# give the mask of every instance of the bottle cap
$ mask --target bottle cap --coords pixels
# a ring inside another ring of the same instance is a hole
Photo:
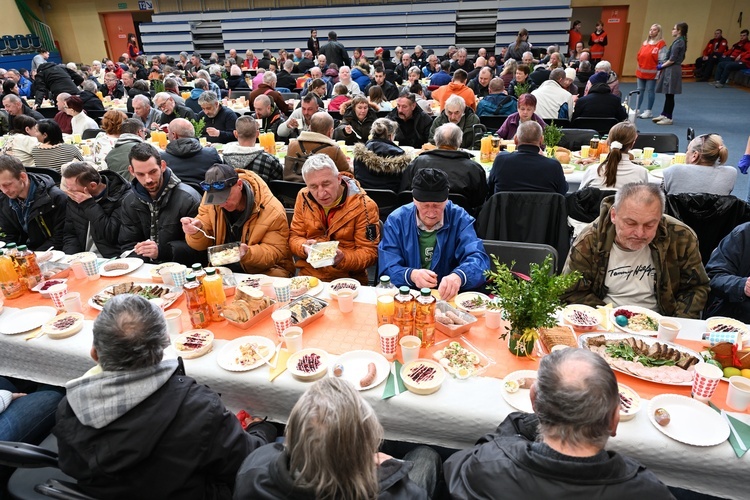
[[[194,271],[198,271],[202,269],[202,265],[200,263],[196,263],[191,266],[191,267]]]
[[[191,281],[195,281],[196,279],[196,278],[195,274],[191,272],[186,275],[186,281],[190,282]]]
[[[27,246],[25,245],[21,245],[17,247],[19,251],[25,251],[27,250]]]
[[[380,283],[385,284],[391,283],[390,282],[390,278],[388,275],[384,275],[380,277]]]
[[[420,292],[422,296],[430,296],[431,294],[431,290],[428,288],[422,288]]]
[[[206,269],[206,272],[207,276],[211,276],[215,274],[215,269],[211,268],[210,269]]]
[[[408,286],[403,286],[399,288],[399,293],[403,295],[408,295],[410,294],[410,290]]]

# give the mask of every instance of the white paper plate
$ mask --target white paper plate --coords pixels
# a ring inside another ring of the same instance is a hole
[[[95,256],[97,255],[92,252],[81,252],[71,255],[65,255],[61,260],[61,262],[66,264],[70,264],[75,261],[79,260],[86,256],[91,255]]]
[[[537,371],[533,370],[518,370],[507,375],[503,380],[503,387],[501,391],[502,396],[509,405],[518,410],[528,413],[533,413],[533,410],[530,398],[530,389],[520,389],[514,393],[510,393],[504,389],[505,382],[512,380],[517,380],[521,378],[537,378]]]
[[[645,314],[654,319],[658,322],[662,317],[659,313],[643,307],[632,305],[624,305],[626,306],[613,307],[610,313],[609,318],[614,327],[624,332],[636,335],[644,335],[657,336],[657,330],[647,330],[635,331],[626,326],[622,326],[618,325],[615,319],[616,317],[615,312],[619,310],[624,309],[634,313],[640,313]]]
[[[306,294],[307,295],[315,296],[319,294],[325,287],[324,283],[318,279],[318,284],[314,287],[308,289],[308,290],[303,293],[296,296],[293,296],[292,299],[294,299],[301,296]],[[302,278],[302,276],[297,276],[297,278]]]
[[[314,348],[309,348],[298,351],[290,356],[287,362],[287,369],[296,378],[307,381],[315,380],[323,376],[328,371],[329,355],[325,350]],[[309,354],[317,354],[320,358],[320,366],[313,372],[309,373],[301,371],[297,369],[297,363],[303,356]]]
[[[217,358],[218,365],[225,370],[238,372],[243,371],[248,371],[257,368],[262,365],[275,354],[275,343],[266,337],[258,336],[247,336],[235,339],[224,346],[219,352]],[[239,346],[247,343],[257,343],[255,344],[266,346],[268,350],[268,354],[258,361],[251,365],[239,365],[235,360],[240,354]]]
[[[650,421],[660,432],[677,441],[694,446],[715,446],[727,440],[730,433],[730,429],[727,423],[720,414],[707,405],[686,396],[673,394],[664,394],[653,397],[648,408],[648,416]],[[654,413],[657,408],[663,408],[670,414],[670,422],[665,426],[660,425],[655,421]]]
[[[714,327],[719,324],[723,323],[734,328],[741,333],[743,343],[750,344],[750,331],[745,323],[732,318],[714,316],[716,317],[707,318],[706,323],[707,331],[712,331]]]
[[[159,286],[159,287],[169,289],[172,295],[167,299],[162,298],[158,299],[155,298],[150,300],[156,301],[158,306],[165,310],[167,309],[178,300],[183,293],[183,289],[172,286],[161,284],[134,282],[134,285],[153,288]],[[111,293],[116,285],[110,285],[105,288],[93,296],[88,301],[88,305],[93,308],[100,311],[103,310],[103,306],[94,301],[94,297],[101,296],[110,298],[112,297]]]
[[[62,259],[66,255],[64,252],[57,250],[52,250],[50,258],[43,262],[56,262]],[[43,251],[34,252],[38,261],[41,256],[47,253]]]
[[[100,275],[106,277],[115,277],[124,275],[129,273],[137,269],[143,265],[144,261],[139,258],[120,258],[122,259],[117,259],[107,262],[100,266]],[[128,265],[127,269],[117,269],[109,271],[104,270],[105,265],[113,264],[116,263],[122,263]]]
[[[49,298],[48,288],[42,291],[42,287],[49,281],[53,281],[57,284],[62,284],[67,282],[67,279],[63,278],[56,278],[54,279],[44,280],[31,289],[31,291],[39,293],[42,297]],[[52,286],[54,285],[50,285],[50,287]]]
[[[665,168],[660,168],[653,170],[649,171],[649,175],[651,175],[657,178],[659,178],[663,179],[664,175]]]
[[[346,288],[352,291],[353,298],[357,297],[359,291],[360,285],[359,281],[351,278],[341,278],[332,281],[328,286],[329,294],[331,298],[337,300],[338,298],[338,291],[334,287],[340,284],[349,284],[355,288]]]
[[[373,351],[365,350],[358,350],[345,353],[333,362],[329,368],[329,376],[334,377],[333,371],[335,366],[340,363],[343,367],[343,373],[339,378],[349,381],[358,390],[362,391],[370,389],[379,385],[388,377],[390,370],[390,364],[382,354]],[[364,387],[360,386],[360,380],[367,374],[369,363],[375,363],[377,370],[375,380],[370,384]]]
[[[460,305],[464,302],[476,299],[478,297],[485,301],[489,301],[490,300],[488,296],[484,294],[477,292],[465,292],[456,296],[454,300],[457,309],[468,313],[478,317],[484,316],[487,309],[483,306],[479,308],[471,309]]]
[[[0,334],[8,335],[17,334],[30,331],[40,327],[58,314],[56,308],[47,306],[36,306],[18,310],[14,313],[3,317],[0,323]]]

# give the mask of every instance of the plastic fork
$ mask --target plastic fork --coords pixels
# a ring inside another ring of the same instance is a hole
[[[215,237],[213,236],[208,235],[202,228],[196,227],[196,229],[202,233],[205,237],[211,239],[211,240],[215,240]]]

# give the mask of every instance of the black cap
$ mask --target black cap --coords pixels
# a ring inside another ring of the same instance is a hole
[[[212,185],[206,193],[204,200],[204,204],[211,205],[219,205],[225,203],[231,193],[231,188],[239,179],[238,175],[234,168],[225,164],[215,163],[206,171],[205,178],[205,183],[212,184],[224,181],[225,185],[223,190],[216,190]]]
[[[414,200],[422,202],[442,202],[448,200],[449,190],[449,183],[447,175],[444,171],[433,168],[425,168],[417,171],[412,180],[412,195]]]

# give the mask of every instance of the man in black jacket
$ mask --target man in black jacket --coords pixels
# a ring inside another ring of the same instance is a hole
[[[397,107],[389,113],[388,118],[394,121],[398,124],[398,130],[395,137],[400,146],[410,146],[421,150],[423,144],[428,142],[430,128],[432,123],[432,118],[427,115],[416,103],[416,96],[410,93],[401,95],[397,101]]]
[[[69,255],[85,251],[93,251],[105,258],[117,257],[120,253],[118,238],[121,221],[119,208],[124,197],[131,189],[130,184],[117,173],[110,170],[97,171],[92,165],[86,162],[76,162],[68,164],[62,173],[62,185],[68,197],[63,251]]]
[[[587,95],[579,99],[576,103],[572,119],[574,120],[580,117],[590,117],[613,118],[622,121],[627,119],[628,115],[621,103],[620,98],[612,93],[611,89],[607,82],[609,76],[607,72],[596,72],[590,79],[592,84]]]
[[[610,436],[615,436],[620,418],[620,398],[614,374],[602,357],[586,349],[563,349],[542,358],[536,378],[530,390],[531,403],[535,413],[511,413],[493,433],[482,437],[474,447],[454,454],[444,464],[445,480],[452,499],[496,498],[499,491],[507,498],[603,498],[621,500],[636,498],[674,499],[669,489],[651,472],[634,460],[604,448]]]
[[[159,126],[168,124],[173,120],[177,118],[183,118],[189,120],[195,120],[196,116],[194,112],[184,105],[177,104],[172,94],[167,92],[156,93],[153,99],[154,106],[157,110],[161,111],[161,115],[158,121]]]
[[[350,59],[344,45],[337,41],[337,33],[331,30],[328,34],[328,43],[320,48],[320,53],[326,56],[327,65],[336,64],[338,68],[345,65],[350,66]]]
[[[132,189],[122,202],[122,222],[118,240],[122,250],[133,249],[138,256],[154,262],[161,262],[173,260],[187,264],[191,264],[201,259],[201,255],[187,247],[180,222],[180,217],[194,217],[197,213],[201,198],[196,191],[182,182],[167,166],[156,149],[148,143],[141,143],[132,147],[129,154],[129,172],[134,178],[131,185]]]
[[[46,62],[38,67],[34,84],[34,97],[38,107],[40,106],[44,98],[54,101],[59,93],[66,92],[72,95],[76,95],[80,92],[78,86],[82,83],[84,79],[79,73],[71,70],[64,65],[50,62]]]
[[[110,298],[94,323],[91,355],[100,369],[66,383],[67,395],[58,407],[57,424],[53,431],[57,438],[60,469],[78,480],[77,484],[86,494],[99,498],[179,498],[184,499],[231,498],[237,472],[245,457],[257,448],[275,439],[276,431],[273,425],[256,418],[250,419],[246,432],[237,417],[224,406],[218,394],[185,374],[181,359],[163,359],[163,352],[170,342],[163,313],[156,304],[136,295],[125,294]]]
[[[290,58],[284,62],[283,69],[280,70],[277,76],[277,80],[276,85],[277,88],[285,88],[289,90],[289,92],[293,92],[296,87],[296,80],[291,74],[294,70],[294,63]]]
[[[375,68],[373,81],[366,88],[364,92],[368,96],[370,87],[375,86],[380,86],[386,100],[391,101],[398,98],[399,94],[397,86],[386,79],[386,73],[384,69],[379,67]]]
[[[205,128],[202,134],[203,137],[207,137],[208,141],[214,143],[228,143],[234,141],[234,133],[237,116],[235,112],[221,104],[216,94],[211,91],[205,91],[200,96],[198,100],[202,110],[196,117],[197,120],[205,119]]]
[[[0,155],[0,217],[0,226],[4,233],[2,241],[27,245],[30,250],[45,250],[54,245],[57,248],[62,248],[65,219],[65,209],[67,198],[48,175],[27,173],[23,165],[17,158],[7,155]]]
[[[166,161],[168,167],[183,181],[197,187],[204,180],[206,171],[215,163],[222,163],[221,159],[216,149],[212,147],[202,147],[199,140],[195,138],[195,131],[193,125],[185,119],[178,118],[169,123],[169,137],[170,141],[162,155],[162,160]]]

